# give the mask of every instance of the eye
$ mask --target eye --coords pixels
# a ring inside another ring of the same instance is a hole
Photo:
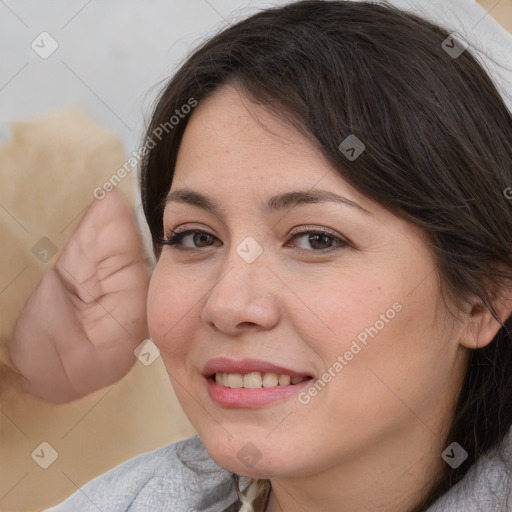
[[[181,231],[171,231],[172,235],[166,237],[159,242],[163,245],[176,246],[181,249],[196,249],[204,247],[210,247],[216,239],[220,242],[214,235],[203,230],[193,229],[188,229]],[[216,245],[222,245],[221,244],[214,244]]]
[[[350,245],[347,241],[341,238],[335,233],[322,229],[313,228],[309,229],[304,229],[291,235],[294,240],[298,241],[299,248],[311,251],[318,252],[335,249],[336,246],[345,247]]]
[[[310,252],[319,252],[333,250],[337,247],[345,247],[350,246],[349,242],[345,240],[335,233],[324,229],[315,228],[303,229],[302,230],[291,234],[293,240],[298,241],[297,248],[307,250]],[[166,235],[166,237],[159,242],[163,245],[174,246],[179,249],[196,249],[222,245],[222,243],[217,237],[206,231],[199,229],[185,229],[181,231],[171,230],[172,235]]]

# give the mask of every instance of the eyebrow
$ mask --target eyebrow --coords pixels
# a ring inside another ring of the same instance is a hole
[[[373,216],[372,213],[355,202],[345,197],[326,190],[317,189],[293,191],[271,196],[263,206],[263,210],[269,212],[288,210],[301,205],[328,202],[332,202],[352,207],[359,210],[367,215]],[[171,192],[167,195],[166,204],[175,202],[187,204],[201,208],[214,214],[220,218],[223,218],[222,209],[216,201],[196,191],[183,188]]]

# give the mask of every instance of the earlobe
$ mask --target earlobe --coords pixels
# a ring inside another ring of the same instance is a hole
[[[500,321],[497,320],[489,309],[480,301],[472,306],[468,316],[468,320],[460,339],[460,344],[468,348],[475,349],[483,348],[491,343],[501,327],[510,316],[512,312],[512,289],[502,293],[499,298],[494,304],[495,309]]]

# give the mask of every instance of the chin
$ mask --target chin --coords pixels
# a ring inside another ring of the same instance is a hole
[[[228,471],[250,478],[269,478],[273,476],[287,476],[297,470],[297,467],[286,467],[286,461],[290,461],[290,457],[270,445],[264,438],[250,442],[247,436],[236,436],[230,437],[223,431],[224,436],[221,438],[210,431],[208,435],[199,434],[208,453],[217,464]]]
[[[214,461],[221,467],[230,472],[243,476],[251,478],[262,478],[266,479],[276,474],[275,468],[271,467],[264,463],[263,458],[254,462],[248,458],[244,461],[240,461],[234,453],[227,454],[224,450],[216,450],[211,452],[207,448],[207,450]]]

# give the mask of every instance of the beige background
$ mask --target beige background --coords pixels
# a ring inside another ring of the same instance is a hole
[[[477,2],[488,11],[490,11],[490,14],[505,27],[508,31],[512,32],[512,0],[480,0]]]
[[[147,367],[134,357],[134,366],[126,376],[115,384],[70,404],[53,405],[7,386],[4,380],[0,388],[0,511],[23,511],[40,510],[58,502],[96,475],[133,456],[194,434],[177,401],[160,358]],[[0,237],[2,241],[0,280],[0,302],[1,348],[12,335],[15,320],[25,301],[45,271],[52,265],[92,199],[92,192],[124,164],[125,158],[119,138],[95,124],[79,110],[67,110],[29,122],[19,122],[11,125],[12,139],[0,147],[0,172],[4,185],[0,190]],[[31,249],[43,237],[48,238],[59,251],[46,264],[34,256]],[[129,173],[116,188],[133,200],[134,179]],[[58,456],[47,468],[41,467],[49,462],[52,448]],[[0,361],[9,362],[5,351]],[[43,441],[51,446],[38,448]]]
[[[0,511],[27,511],[38,510],[58,502],[95,476],[131,457],[193,434],[193,430],[184,416],[169,384],[161,359],[157,359],[152,365],[147,367],[137,361],[128,375],[116,384],[71,404],[57,406],[45,403],[33,397],[22,395],[11,389],[4,389],[1,397],[0,434]],[[15,181],[18,186],[24,186],[23,200],[29,203],[31,194],[40,201],[50,192],[53,196],[60,190],[61,206],[57,216],[46,211],[44,207],[37,209],[39,228],[31,227],[34,220],[28,221],[30,234],[18,233],[12,219],[2,210],[1,214],[2,228],[19,248],[29,249],[40,231],[46,233],[52,232],[57,244],[60,248],[78,221],[77,215],[90,199],[90,183],[81,188],[82,194],[72,198],[69,194],[69,185],[60,189],[55,188],[55,181],[38,183],[27,178],[30,174],[15,173],[11,176],[10,191]],[[11,317],[46,267],[33,260],[29,254],[24,256],[30,265],[29,273],[22,277],[26,281],[1,299],[12,309],[7,310]],[[112,135],[88,124],[89,134],[95,133],[108,141],[106,152],[110,155],[105,161],[103,172],[107,172],[123,162],[122,148]],[[512,0],[487,0],[479,2],[508,29],[512,32]],[[47,442],[57,451],[58,457],[48,469],[39,467],[30,455],[43,442]],[[4,252],[2,262],[11,272],[22,263],[14,252]],[[62,232],[62,223],[54,223],[59,219],[72,219],[76,217]],[[70,178],[69,166],[64,166],[60,172]],[[8,320],[2,320],[2,333],[5,334]],[[60,151],[63,146],[58,136],[55,141]],[[100,164],[96,162],[93,167],[101,174]],[[18,216],[16,202],[10,206]],[[39,169],[31,169],[32,176],[37,175]],[[126,193],[130,194],[130,185],[125,183]],[[95,148],[89,154],[98,154]]]

